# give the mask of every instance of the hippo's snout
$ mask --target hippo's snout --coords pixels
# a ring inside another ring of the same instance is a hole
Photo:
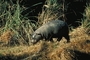
[[[32,39],[31,42],[32,44],[36,44],[38,42],[36,40]]]

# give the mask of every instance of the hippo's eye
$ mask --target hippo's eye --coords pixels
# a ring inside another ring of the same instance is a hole
[[[38,34],[36,35],[40,35],[42,34]]]
[[[40,37],[41,37],[43,36],[39,33],[35,34],[38,35]]]
[[[42,35],[40,33],[36,33],[36,35]]]

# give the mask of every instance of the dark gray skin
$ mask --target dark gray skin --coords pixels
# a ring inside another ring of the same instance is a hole
[[[45,24],[39,28],[33,33],[31,42],[33,43],[37,43],[38,41],[43,39],[53,41],[53,38],[58,38],[57,41],[59,41],[63,38],[61,37],[65,37],[68,43],[69,41],[70,43],[69,32],[69,31],[67,23],[63,21],[59,20],[53,20]]]

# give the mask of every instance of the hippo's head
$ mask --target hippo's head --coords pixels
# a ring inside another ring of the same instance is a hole
[[[42,39],[42,35],[38,33],[34,33],[32,36],[31,43],[35,44],[36,43],[40,40]]]

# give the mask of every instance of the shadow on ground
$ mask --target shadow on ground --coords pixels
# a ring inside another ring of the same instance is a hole
[[[75,59],[73,60],[90,60],[90,53],[86,54],[88,53],[83,53],[79,51],[74,51],[75,53]]]

